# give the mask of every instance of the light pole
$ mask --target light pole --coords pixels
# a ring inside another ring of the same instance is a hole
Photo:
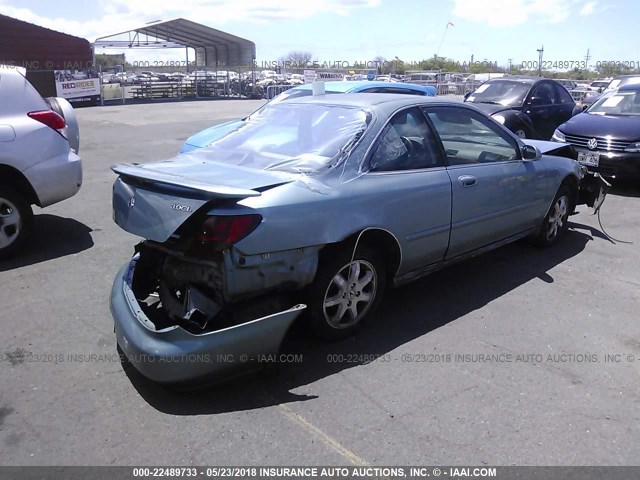
[[[538,76],[541,77],[542,69],[542,62],[544,49],[543,44],[540,50],[539,48],[537,51],[539,56],[538,69]]]

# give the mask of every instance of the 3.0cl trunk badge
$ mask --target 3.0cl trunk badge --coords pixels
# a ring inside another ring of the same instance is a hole
[[[171,209],[184,212],[191,212],[191,207],[189,206],[176,204],[172,204],[171,207]]]

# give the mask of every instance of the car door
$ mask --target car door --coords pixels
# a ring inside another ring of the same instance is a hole
[[[528,96],[525,100],[524,108],[524,112],[530,119],[534,129],[538,137],[543,140],[549,140],[551,137],[556,127],[560,123],[556,123],[559,117],[559,111],[557,107],[557,95],[554,86],[551,82],[543,81],[536,84],[531,90]]]
[[[555,106],[556,108],[556,112],[553,129],[555,129],[563,123],[569,120],[573,116],[576,104],[569,90],[558,83],[552,83],[556,91],[556,96],[557,102]]]
[[[503,240],[532,228],[539,220],[539,201],[534,200],[537,189],[537,167],[534,161],[523,161],[517,140],[501,126],[475,109],[452,105],[423,108],[437,133],[445,151],[448,173],[452,183],[452,223],[450,241],[446,257],[452,258]]]
[[[410,107],[394,114],[379,135],[363,165],[366,172],[357,182],[352,182],[352,188],[370,193],[369,203],[382,224],[397,238],[402,250],[402,256],[399,274],[441,262],[448,247],[451,215],[451,182],[445,167],[442,150],[419,107]]]

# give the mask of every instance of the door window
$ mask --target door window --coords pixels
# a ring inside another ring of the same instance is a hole
[[[447,162],[451,165],[470,164],[506,161],[521,159],[517,142],[505,132],[493,121],[470,109],[454,107],[430,107],[425,110],[435,128],[445,149]]]
[[[530,100],[532,105],[550,105],[558,103],[558,99],[554,88],[552,83],[547,82],[543,82],[535,86],[531,94]]]

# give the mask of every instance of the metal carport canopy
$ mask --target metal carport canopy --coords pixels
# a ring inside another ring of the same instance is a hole
[[[255,52],[255,44],[250,41],[222,31],[182,18],[178,18],[173,20],[152,22],[141,27],[97,38],[93,44],[94,52],[97,47],[120,49],[127,48],[179,48],[190,47],[195,49],[198,66],[231,65],[253,65],[256,57]],[[128,34],[128,39],[117,38]]]

